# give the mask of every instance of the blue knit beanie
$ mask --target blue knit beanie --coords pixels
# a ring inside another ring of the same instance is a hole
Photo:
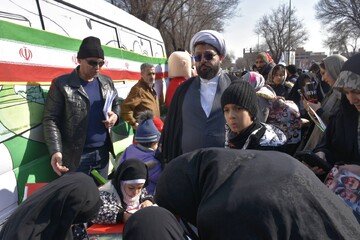
[[[158,142],[160,137],[160,133],[157,129],[152,119],[147,119],[143,121],[142,121],[137,128],[135,136],[135,141],[139,143],[147,143]]]

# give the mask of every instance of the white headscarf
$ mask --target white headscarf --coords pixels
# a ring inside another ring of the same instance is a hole
[[[126,184],[139,183],[145,183],[145,181],[145,179],[140,179],[144,181],[131,181],[133,182],[127,181],[122,181],[120,182],[121,190],[123,196],[123,200],[127,205],[127,210],[133,209],[138,207],[140,205],[140,201],[141,191],[136,196],[132,197],[127,194],[125,190],[125,186]]]

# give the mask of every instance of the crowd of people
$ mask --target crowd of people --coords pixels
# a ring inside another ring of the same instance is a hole
[[[93,37],[84,38],[77,54],[79,65],[74,71],[53,80],[46,100],[43,120],[45,141],[48,147],[54,172],[60,176],[23,202],[9,219],[0,232],[0,239],[82,239],[83,234],[77,234],[75,230],[82,229],[86,233],[85,224],[125,224],[123,239],[356,239],[360,237],[360,214],[346,205],[348,193],[340,190],[332,191],[321,181],[327,172],[319,166],[300,161],[294,158],[297,152],[308,151],[334,166],[341,165],[353,173],[354,182],[360,181],[360,103],[360,53],[348,59],[340,55],[331,55],[318,64],[314,64],[308,72],[298,75],[296,66],[277,64],[267,52],[259,53],[252,69],[239,78],[224,72],[221,67],[227,53],[226,42],[221,33],[211,30],[203,30],[193,36],[190,43],[190,52],[175,51],[169,60],[170,91],[166,102],[167,116],[161,116],[159,99],[155,90],[155,66],[145,62],[140,66],[141,78],[124,100],[120,99],[111,78],[100,73],[105,57],[99,38]],[[114,154],[109,130],[119,122],[121,117],[134,131],[134,142],[116,159],[112,177],[103,185],[91,178],[93,168],[107,178],[109,154]],[[111,99],[110,107],[105,115],[103,110],[106,99]]]

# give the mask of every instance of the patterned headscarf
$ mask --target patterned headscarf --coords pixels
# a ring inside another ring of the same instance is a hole
[[[261,88],[265,86],[265,81],[264,77],[260,74],[256,72],[249,72],[247,73],[241,77],[243,80],[249,82],[251,86],[256,90],[254,91],[259,91]]]
[[[260,73],[256,72],[249,72],[247,73],[240,78],[245,81],[246,81],[255,89],[256,93],[256,95],[262,97],[266,99],[274,99],[276,96],[276,94],[272,87],[266,84],[266,82],[264,78]]]
[[[340,73],[338,78],[333,87],[333,88],[338,90],[341,91],[345,88],[349,88],[355,90],[360,90],[360,67],[359,69],[360,61],[360,53],[358,53],[353,56],[346,61],[343,66]]]

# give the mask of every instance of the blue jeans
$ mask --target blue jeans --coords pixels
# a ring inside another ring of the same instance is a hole
[[[109,148],[106,144],[104,146],[96,148],[84,148],[83,152],[80,159],[80,163],[79,166],[76,171],[78,172],[82,172],[90,176],[91,176],[91,170],[96,169],[101,175],[101,171],[108,165],[109,159]]]

